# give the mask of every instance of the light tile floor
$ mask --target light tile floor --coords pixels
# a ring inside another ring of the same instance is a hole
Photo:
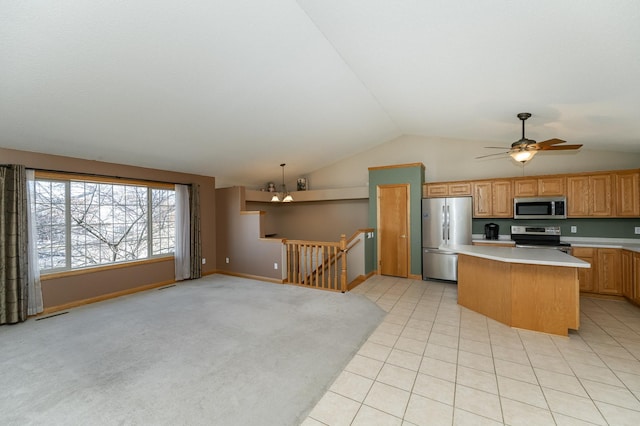
[[[375,302],[388,313],[384,321],[364,344],[303,422],[303,426],[320,425],[522,425],[640,425],[640,309],[626,302],[581,297],[581,326],[579,332],[571,332],[568,338],[514,329],[457,305],[457,287],[452,284],[374,276],[353,290]]]

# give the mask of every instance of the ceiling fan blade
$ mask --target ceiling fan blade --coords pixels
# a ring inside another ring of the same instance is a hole
[[[541,147],[554,145],[559,144],[567,142],[565,141],[560,139],[554,138],[552,139],[551,139],[539,142],[535,144],[537,147]]]
[[[506,151],[502,153],[491,154],[477,157],[474,158],[476,159],[480,159],[493,156],[497,156],[507,154],[509,154],[510,151]],[[504,149],[503,147],[502,149]]]
[[[582,147],[582,144],[576,144],[574,145],[568,145],[556,146],[540,147],[539,150],[574,150],[578,149]]]
[[[488,146],[490,147],[485,147],[483,148],[492,149],[510,149],[507,147],[502,147]]]

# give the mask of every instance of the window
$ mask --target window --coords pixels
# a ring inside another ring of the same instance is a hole
[[[96,181],[70,179],[60,175],[49,176],[45,173],[37,173],[36,178],[36,220],[39,266],[43,272],[74,269],[149,258],[155,256],[172,254],[174,250],[175,232],[175,192],[170,185],[155,185],[135,183],[114,183],[101,178]]]

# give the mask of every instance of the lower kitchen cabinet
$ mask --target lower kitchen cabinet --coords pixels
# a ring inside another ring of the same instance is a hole
[[[622,250],[613,248],[597,248],[597,274],[598,280],[597,291],[599,294],[614,295],[622,295],[622,279],[621,260]]]
[[[634,298],[634,260],[633,252],[626,250],[622,250],[621,254],[622,280],[622,294],[627,298],[633,300]]]
[[[632,285],[633,291],[632,300],[638,304],[640,304],[640,253],[633,252],[633,256],[632,279]]]
[[[595,279],[593,278],[597,277],[596,268],[596,263],[594,262],[596,249],[588,247],[576,247],[572,249],[572,255],[586,262],[590,263],[591,268],[578,268],[578,274],[580,291],[585,292],[596,292]]]
[[[574,247],[572,251],[572,255],[591,264],[591,269],[580,268],[578,271],[580,286],[580,291],[599,294],[620,296],[623,295],[631,299],[635,293],[632,285],[627,284],[632,274],[633,259],[624,253],[632,254],[631,252],[620,249],[610,248]],[[637,262],[640,267],[640,259]]]

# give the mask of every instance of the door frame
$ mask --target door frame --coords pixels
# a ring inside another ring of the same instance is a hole
[[[411,183],[404,183],[400,184],[380,184],[376,186],[376,229],[378,234],[376,240],[376,267],[377,275],[381,275],[380,256],[381,250],[380,225],[381,221],[380,206],[380,188],[404,187],[406,192],[406,231],[407,239],[406,237],[407,253],[407,276],[404,278],[409,278],[411,275],[411,259],[412,255],[411,246],[411,213],[410,209],[411,205]]]

